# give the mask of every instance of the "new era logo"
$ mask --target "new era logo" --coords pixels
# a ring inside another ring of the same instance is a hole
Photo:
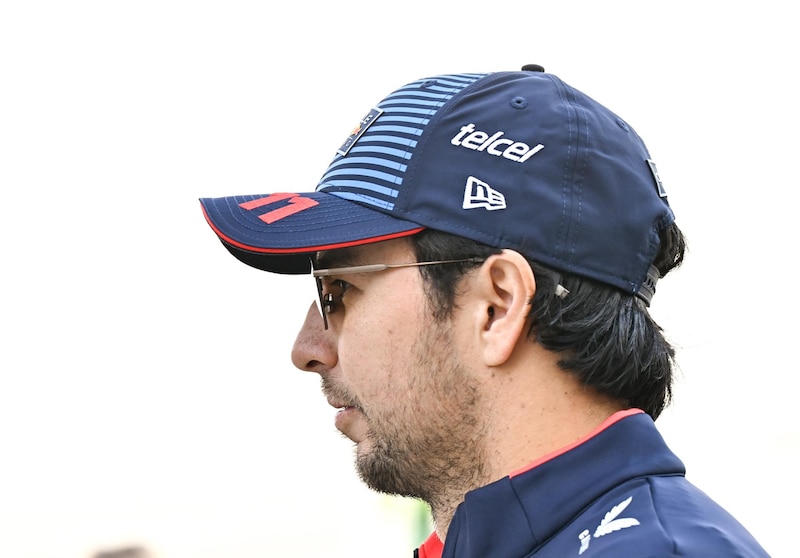
[[[504,195],[500,192],[492,188],[486,183],[472,176],[467,179],[462,207],[466,209],[484,208],[490,211],[504,209],[506,208],[506,201]]]

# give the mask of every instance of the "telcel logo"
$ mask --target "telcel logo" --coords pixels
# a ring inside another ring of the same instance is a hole
[[[505,138],[503,131],[498,131],[491,135],[486,132],[475,130],[475,124],[471,123],[461,127],[460,132],[452,138],[451,144],[477,151],[482,151],[495,156],[500,156],[519,163],[523,163],[545,147],[541,144],[532,147],[525,143]]]

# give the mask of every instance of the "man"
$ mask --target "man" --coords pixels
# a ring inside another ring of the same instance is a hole
[[[355,443],[359,475],[374,490],[422,499],[430,505],[437,530],[414,554],[420,557],[498,558],[585,556],[767,556],[764,550],[734,518],[684,478],[684,465],[667,447],[653,424],[670,399],[674,352],[647,311],[658,279],[682,262],[685,246],[654,164],[643,142],[624,120],[535,64],[516,72],[447,75],[415,81],[395,91],[367,113],[342,146],[314,192],[201,199],[206,219],[228,250],[248,265],[278,273],[314,273],[319,307],[311,306],[291,354],[297,368],[319,373],[328,402],[339,410],[335,426]]]

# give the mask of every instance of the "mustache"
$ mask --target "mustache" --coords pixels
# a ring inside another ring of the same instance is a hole
[[[335,402],[337,406],[346,407],[353,407],[359,410],[363,410],[359,400],[349,392],[346,388],[327,377],[321,377],[321,389],[324,396],[330,401]]]

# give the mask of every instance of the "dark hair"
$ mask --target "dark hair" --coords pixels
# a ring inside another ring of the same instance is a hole
[[[529,261],[537,284],[536,292],[531,302],[529,336],[545,348],[562,354],[559,365],[599,392],[620,400],[630,407],[641,408],[655,420],[671,400],[675,350],[664,337],[662,329],[651,317],[644,302],[637,297],[606,284]],[[461,237],[428,229],[409,238],[418,261],[429,261],[476,257],[484,259],[502,250]],[[421,267],[420,271],[424,278],[434,317],[441,321],[452,314],[459,285],[464,273],[480,263],[467,263]],[[673,224],[661,232],[659,250],[653,264],[663,276],[681,264],[686,250],[686,240],[677,225]],[[566,297],[558,297],[555,288],[560,284],[570,292]]]

